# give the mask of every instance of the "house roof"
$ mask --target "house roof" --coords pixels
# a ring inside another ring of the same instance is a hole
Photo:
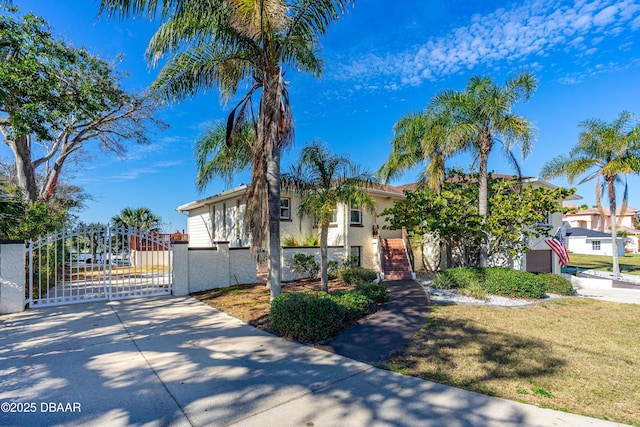
[[[596,207],[592,207],[585,209],[577,210],[576,212],[567,214],[566,216],[579,215],[600,215],[600,210]],[[631,207],[627,207],[625,212],[625,216],[636,216],[639,211],[638,209]],[[610,208],[602,206],[603,211],[606,216],[610,216]],[[580,206],[573,205],[575,204],[565,203],[564,207],[577,208]],[[616,209],[616,215],[620,216],[622,211],[620,205]]]
[[[229,198],[235,196],[239,195],[245,192],[248,187],[246,184],[241,184],[241,185],[232,189],[224,191],[220,193],[201,199],[197,200],[181,205],[176,208],[176,211],[181,212],[187,212],[194,209],[204,206],[212,202]]]
[[[175,209],[179,212],[185,212],[217,202],[234,197],[240,196],[247,190],[248,186],[244,184],[234,188],[202,199],[197,200],[181,205]],[[411,184],[400,186],[394,186],[382,184],[375,184],[367,190],[371,193],[379,196],[401,200],[406,199],[402,190],[416,188],[416,184]],[[283,193],[288,193],[287,189],[283,189]]]
[[[607,233],[599,231],[584,228],[576,227],[571,227],[566,230],[566,236],[569,237],[575,236],[595,238],[593,237],[605,237],[612,238],[611,233]]]

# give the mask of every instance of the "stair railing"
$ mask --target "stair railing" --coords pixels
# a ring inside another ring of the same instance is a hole
[[[414,260],[414,256],[411,245],[408,233],[407,234],[406,228],[402,227],[402,238],[403,244],[407,258],[409,261],[409,266],[413,277],[414,275],[415,277]]]

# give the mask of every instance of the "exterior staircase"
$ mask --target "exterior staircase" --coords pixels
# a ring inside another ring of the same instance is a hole
[[[412,269],[411,269],[405,248],[403,243],[403,239],[381,239],[382,253],[383,257],[382,262],[382,268],[384,275],[384,280],[409,280],[413,279]]]

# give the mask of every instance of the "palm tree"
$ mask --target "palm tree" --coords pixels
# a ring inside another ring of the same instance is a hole
[[[148,207],[140,207],[135,209],[128,207],[121,210],[119,214],[113,217],[111,221],[116,225],[134,228],[146,232],[156,232],[160,231],[161,217],[152,212]]]
[[[445,160],[453,153],[442,143],[446,136],[446,127],[448,122],[442,116],[437,117],[430,113],[411,112],[400,119],[394,126],[394,136],[392,140],[392,152],[377,174],[377,178],[382,181],[388,182],[400,176],[408,170],[420,164],[424,164],[424,168],[419,178],[419,187],[426,186],[435,191],[439,191],[445,179]]]
[[[346,156],[333,154],[328,146],[316,141],[303,147],[297,167],[292,166],[287,173],[282,175],[284,185],[292,189],[300,195],[301,201],[298,211],[299,216],[313,215],[317,218],[320,231],[321,285],[323,291],[328,292],[328,261],[327,257],[328,235],[328,229],[338,203],[345,203],[351,206],[357,206],[373,212],[375,207],[374,201],[365,190],[374,183],[372,174],[363,171]]]
[[[248,85],[250,89],[232,110],[226,123],[226,139],[229,144],[236,130],[251,122],[255,129],[255,139],[250,147],[252,171],[252,181],[247,194],[247,207],[254,250],[260,248],[268,241],[269,265],[268,283],[272,299],[279,294],[281,281],[279,208],[280,202],[280,152],[293,142],[293,120],[284,75],[285,66],[320,76],[322,68],[318,39],[353,0],[125,0],[102,0],[101,11],[113,15],[155,17],[158,13],[164,22],[149,44],[147,53],[150,61],[155,64],[164,57],[170,57],[151,88],[162,100],[175,102],[212,87],[217,88],[225,101],[233,97],[241,86]],[[259,107],[254,111],[252,97],[259,92],[260,97]]]
[[[566,155],[560,155],[547,162],[543,167],[541,174],[544,178],[566,176],[571,184],[579,176],[584,176],[578,185],[592,180],[596,181],[595,193],[599,210],[604,217],[601,200],[605,193],[608,195],[611,219],[611,229],[613,249],[613,274],[620,275],[617,250],[616,185],[624,182],[624,189],[621,210],[626,210],[628,190],[625,175],[629,173],[640,173],[640,125],[629,112],[623,112],[611,123],[595,119],[586,120],[580,123],[581,130],[577,145]]]
[[[422,162],[427,162],[427,168],[423,174],[424,180],[431,183],[432,188],[441,183],[444,176],[444,163],[447,158],[456,153],[469,150],[476,154],[479,165],[479,196],[478,205],[479,213],[485,222],[488,210],[488,158],[496,142],[500,142],[507,158],[520,175],[520,168],[511,148],[520,143],[523,158],[530,152],[533,135],[532,124],[525,118],[512,112],[513,105],[519,101],[527,101],[535,89],[537,82],[532,73],[524,72],[514,76],[507,81],[504,87],[495,84],[490,77],[475,76],[470,79],[464,92],[448,90],[434,96],[424,114],[412,113],[402,118],[396,126],[396,132],[393,152],[379,173],[382,178],[388,179],[401,172]],[[488,263],[488,236],[485,235],[480,246],[480,267],[486,267]]]

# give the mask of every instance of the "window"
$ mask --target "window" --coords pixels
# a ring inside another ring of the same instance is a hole
[[[595,251],[600,251],[601,249],[601,241],[592,241],[592,250]]]
[[[350,249],[350,260],[353,264],[355,266],[360,267],[361,265],[361,247],[359,246],[351,246]]]
[[[361,210],[356,208],[352,208],[351,210],[350,217],[350,224],[361,225],[362,223],[362,212]]]
[[[285,220],[291,219],[291,199],[289,198],[281,198],[280,201],[280,219],[287,219]]]

